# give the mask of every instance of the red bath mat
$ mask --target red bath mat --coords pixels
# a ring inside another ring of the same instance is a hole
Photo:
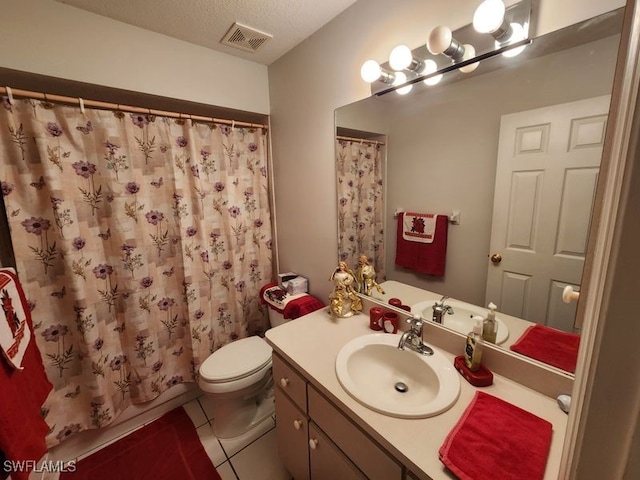
[[[192,422],[181,406],[118,441],[81,460],[76,465],[76,471],[63,473],[59,479],[66,480],[161,480],[167,479],[196,480],[222,480],[203,447]]]

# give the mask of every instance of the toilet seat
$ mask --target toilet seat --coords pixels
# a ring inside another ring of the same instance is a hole
[[[267,370],[271,364],[272,349],[262,337],[254,336],[238,340],[224,346],[209,356],[199,368],[200,380],[209,383],[221,383],[234,382]]]

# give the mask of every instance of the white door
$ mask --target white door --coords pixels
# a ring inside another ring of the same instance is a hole
[[[486,296],[486,302],[492,301],[498,305],[498,311],[567,331],[574,331],[576,303],[564,304],[561,297],[564,287],[570,285],[579,290],[606,126],[610,95],[506,115],[501,120]]]

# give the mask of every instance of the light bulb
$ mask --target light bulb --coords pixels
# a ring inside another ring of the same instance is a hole
[[[395,72],[395,79],[393,83],[394,86],[402,85],[403,84],[407,81],[407,77],[405,73],[401,72]],[[404,95],[408,93],[412,90],[413,86],[414,85],[410,85],[403,87],[396,90],[396,92],[400,95]]]
[[[371,83],[379,79],[382,73],[382,70],[379,64],[374,60],[368,60],[361,66],[361,76],[364,81],[368,83]]]
[[[433,29],[430,33],[427,42],[427,47],[431,54],[436,55],[440,54],[446,51],[451,45],[453,39],[451,30],[445,26],[438,26]]]
[[[470,60],[476,56],[476,52],[474,47],[470,44],[464,44],[464,53],[460,61]],[[460,68],[460,71],[464,73],[469,73],[473,71],[478,67],[479,63],[475,61],[475,63],[470,64]]]
[[[526,39],[527,35],[523,26],[517,23],[511,23],[512,34],[508,41],[504,44],[511,44]],[[526,47],[526,45],[521,46],[502,53],[504,57],[512,58],[520,54]]]
[[[403,70],[410,66],[413,59],[412,53],[409,47],[405,45],[399,45],[392,50],[389,57],[389,66],[394,70],[398,71]]]
[[[438,69],[436,62],[429,59],[424,61],[424,68],[421,74],[424,75],[435,73]],[[429,86],[437,85],[441,80],[444,75],[440,74],[430,78],[423,80],[423,83]]]
[[[473,26],[476,31],[480,33],[492,33],[499,29],[503,22],[506,8],[502,0],[486,0],[477,7],[473,17]]]

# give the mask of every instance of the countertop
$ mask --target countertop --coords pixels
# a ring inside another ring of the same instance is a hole
[[[499,397],[548,421],[553,425],[552,442],[544,479],[558,479],[561,456],[567,421],[567,415],[559,409],[555,400],[506,378],[494,374],[494,384],[488,387],[476,388],[460,377],[461,389],[457,402],[447,411],[437,416],[423,419],[400,419],[381,414],[367,408],[351,397],[341,386],[335,372],[335,360],[340,349],[353,338],[373,333],[369,328],[368,315],[358,314],[349,318],[331,319],[327,307],[266,331],[266,339],[273,349],[302,373],[317,388],[338,406],[367,433],[419,478],[424,479],[450,479],[456,477],[445,468],[438,458],[438,450],[468,405],[477,390]],[[460,345],[460,351],[454,353],[438,349],[453,362],[455,355],[462,353],[464,345]]]

